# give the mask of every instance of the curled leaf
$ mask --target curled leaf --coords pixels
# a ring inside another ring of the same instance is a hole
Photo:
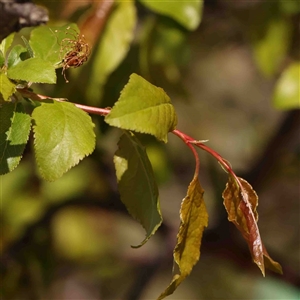
[[[247,241],[252,258],[259,268],[265,277],[265,267],[266,267],[278,273],[282,273],[281,265],[271,259],[266,250],[262,242],[257,224],[258,218],[258,214],[256,210],[258,203],[258,196],[249,183],[243,179],[238,177],[236,179],[230,176],[225,189],[222,195],[224,200],[224,205],[228,214],[228,220],[234,223],[235,225],[242,234],[245,240]]]
[[[193,267],[198,261],[200,257],[200,249],[202,237],[204,229],[208,224],[208,216],[203,197],[204,191],[199,182],[198,177],[194,177],[188,188],[186,197],[183,199],[180,212],[181,222],[177,238],[177,243],[173,252],[174,262],[178,267],[179,271],[174,274],[172,281],[165,291],[160,295],[158,299],[162,299],[174,292],[179,285],[191,272]]]

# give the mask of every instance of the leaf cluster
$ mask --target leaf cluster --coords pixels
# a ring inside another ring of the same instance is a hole
[[[133,73],[124,87],[117,101],[111,109],[104,109],[68,102],[60,98],[52,98],[34,93],[30,87],[32,83],[56,84],[56,69],[64,68],[65,58],[70,52],[80,32],[74,23],[58,28],[45,26],[32,30],[29,41],[23,38],[25,46],[17,45],[13,46],[13,34],[1,42],[0,49],[0,89],[1,99],[0,116],[1,120],[0,135],[0,174],[4,175],[16,168],[20,161],[32,130],[35,156],[39,174],[46,180],[53,181],[59,178],[71,168],[93,152],[96,144],[96,137],[92,120],[88,113],[102,115],[107,125],[119,128],[122,132],[114,158],[114,163],[120,196],[128,211],[145,229],[146,235],[143,241],[135,247],[139,247],[146,243],[162,223],[159,198],[159,191],[147,152],[137,134],[148,134],[153,136],[159,141],[168,143],[167,135],[171,132],[184,142],[195,158],[195,172],[180,207],[180,225],[173,254],[175,267],[170,285],[162,292],[158,299],[162,299],[171,294],[191,272],[200,257],[200,247],[204,230],[208,225],[208,215],[204,199],[204,191],[199,180],[200,162],[196,148],[206,151],[216,159],[229,176],[228,182],[223,193],[224,205],[228,215],[228,220],[234,223],[246,241],[253,260],[265,276],[265,267],[282,274],[281,266],[270,257],[262,242],[257,224],[258,220],[257,206],[258,196],[249,183],[235,175],[229,164],[220,155],[200,141],[188,136],[177,129],[177,115],[169,97],[164,90],[152,84],[139,75]],[[201,19],[200,14],[203,1],[189,1],[173,3],[174,9],[170,10],[158,1],[150,1],[142,0],[143,5],[154,11],[172,18],[188,30],[196,29]],[[103,65],[102,75],[97,78],[93,76],[88,88],[93,96],[98,95],[95,86],[103,84],[107,77],[121,61],[126,52],[125,50],[117,57],[105,64],[110,45],[102,44],[97,52],[102,54],[94,58],[93,75],[99,66]],[[121,9],[129,15],[135,15],[132,2],[121,2],[111,17],[117,25],[121,18]],[[281,81],[289,80],[295,73],[294,67]],[[114,44],[126,43],[133,38],[124,36],[125,42],[121,39]],[[113,36],[113,26],[107,28],[106,34]],[[125,25],[129,28],[134,28],[134,21]],[[279,99],[282,92],[279,88]]]

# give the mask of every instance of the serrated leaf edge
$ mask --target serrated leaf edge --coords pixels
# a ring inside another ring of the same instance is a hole
[[[52,182],[50,181],[54,181],[60,178],[71,169],[75,166],[79,164],[80,160],[81,161],[88,156],[92,154],[95,149],[96,145],[96,141],[94,144],[94,147],[92,148],[90,152],[86,153],[73,164],[68,167],[59,177],[52,179],[54,178],[48,178],[42,170],[39,158],[37,155],[36,146],[36,132],[35,130],[37,126],[33,124],[32,128],[33,132],[34,144],[34,154],[37,165],[41,176],[46,180]],[[92,123],[94,129],[95,125],[92,121]],[[94,133],[94,137],[96,137],[95,132]],[[83,112],[85,113],[84,110]],[[53,101],[55,101],[54,99]]]

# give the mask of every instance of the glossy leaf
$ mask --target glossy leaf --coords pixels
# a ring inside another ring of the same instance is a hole
[[[125,57],[130,48],[130,46],[134,36],[134,32],[137,20],[135,5],[133,1],[120,1],[120,2],[109,18],[101,39],[101,42],[96,53],[94,53],[95,58],[93,63],[92,70],[87,90],[88,96],[92,102],[99,103],[101,95],[102,87],[105,83],[109,75],[115,70]]]
[[[35,57],[39,57],[43,60],[47,61],[53,66],[59,67],[60,64],[66,52],[69,49],[67,41],[71,41],[76,39],[79,30],[76,24],[72,23],[73,24],[68,24],[61,27],[40,26],[32,30],[29,43]],[[65,39],[65,42],[61,42]]]
[[[93,129],[94,126],[89,115],[76,107],[72,103],[52,101],[54,102],[43,103],[33,111],[32,116],[34,123],[34,147],[36,156],[36,160],[41,174],[44,179],[51,181],[55,180],[59,178],[72,167],[74,166],[87,155],[91,154],[95,146],[95,135]]]
[[[0,93],[5,101],[6,101],[10,100],[10,98],[15,91],[15,84],[12,83],[7,77],[4,73],[0,73]]]
[[[201,21],[203,4],[203,0],[198,0],[190,1],[192,0],[180,1],[173,1],[151,0],[140,0],[145,6],[157,13],[162,14],[168,16],[172,18],[178,22],[188,30],[194,30],[197,28]]]
[[[294,63],[289,66],[283,73],[277,83],[275,88],[273,101],[275,107],[279,109],[295,109],[300,108],[300,62]]]
[[[0,174],[2,175],[12,171],[12,170],[16,168],[20,161],[26,144],[27,144],[31,126],[31,119],[29,115],[25,113],[22,104],[10,103],[5,103],[0,106],[0,118],[1,122],[0,131]]]
[[[177,118],[174,107],[171,103],[170,99],[162,89],[155,86],[136,74],[132,74],[128,83],[124,88],[119,99],[106,117],[105,120],[109,125],[128,130],[130,130],[153,135],[159,140],[167,142],[167,133],[174,130],[177,123]]]
[[[11,34],[1,41],[0,46],[0,50],[3,54],[5,57],[8,50],[12,44],[15,34],[16,33],[11,33]]]
[[[7,74],[10,79],[19,80],[30,82],[39,83],[47,83],[52,84],[56,83],[56,78],[55,69],[50,62],[40,59],[42,58],[35,57],[22,61],[8,69]]]
[[[162,222],[162,218],[158,199],[159,191],[154,176],[151,164],[149,160],[145,149],[143,146],[134,134],[130,132],[125,132],[121,137],[118,145],[118,149],[114,157],[114,161],[118,183],[118,186],[122,201],[125,205],[128,211],[135,219],[139,221],[146,231],[146,237],[137,247],[141,246],[146,243],[149,238],[154,234]]]
[[[177,238],[177,243],[173,254],[175,263],[179,270],[173,277],[172,281],[166,290],[162,293],[158,299],[162,299],[174,292],[179,285],[191,272],[193,267],[198,261],[200,257],[200,247],[204,228],[208,226],[208,216],[203,197],[204,191],[201,186],[197,177],[195,177],[189,185],[186,197],[182,201],[180,213],[181,222]]]
[[[281,266],[270,258],[262,242],[257,224],[258,218],[258,214],[256,210],[258,203],[258,197],[256,193],[248,182],[241,178],[238,178],[242,188],[240,188],[237,181],[231,176],[230,177],[223,193],[224,205],[228,214],[228,220],[234,223],[235,225],[242,234],[245,240],[247,241],[252,258],[259,268],[265,277],[265,267],[282,274]]]

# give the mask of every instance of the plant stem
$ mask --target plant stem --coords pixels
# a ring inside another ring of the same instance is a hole
[[[240,189],[243,190],[242,184],[239,179],[236,175],[227,161],[220,155],[215,151],[209,147],[204,144],[203,141],[196,140],[184,133],[176,129],[171,132],[184,141],[187,146],[191,149],[195,158],[196,163],[195,172],[194,176],[198,176],[200,167],[200,162],[198,154],[193,146],[194,145],[207,152],[215,158],[226,170],[235,180]],[[29,98],[33,100],[42,101],[50,99],[61,102],[66,100],[62,98],[53,98],[43,95],[37,94],[28,90],[29,89],[26,88],[17,90],[24,96]],[[95,107],[74,103],[72,102],[75,106],[84,111],[88,113],[104,116],[110,113],[110,108],[101,108]]]
[[[85,111],[85,112],[99,115],[104,116],[108,114],[109,114],[110,110],[109,108],[101,108],[89,106],[79,104],[75,103],[73,103],[75,106]]]
[[[195,158],[196,165],[195,170],[194,177],[198,177],[200,168],[200,162],[199,157],[197,152],[193,146],[190,142],[190,137],[189,137],[182,132],[178,130],[173,130],[172,133],[176,135],[184,141],[185,143],[191,150],[192,151]]]
[[[176,129],[171,132],[181,138],[187,145],[192,144],[207,152],[215,158],[226,170],[231,175],[232,175],[241,190],[243,190],[242,184],[241,183],[239,179],[236,175],[227,161],[220,155],[215,151],[209,147],[204,144],[203,141],[198,141],[182,132]]]
[[[67,100],[63,98],[52,98],[48,96],[43,95],[32,92],[25,88],[26,89],[18,89],[18,93],[19,92],[25,97],[27,97],[33,100],[40,101],[50,100],[54,100],[59,102],[63,102]],[[99,115],[103,116],[107,115],[110,111],[110,109],[108,108],[101,108],[84,105],[71,102],[69,102],[75,105],[77,107],[85,111],[85,112]]]

